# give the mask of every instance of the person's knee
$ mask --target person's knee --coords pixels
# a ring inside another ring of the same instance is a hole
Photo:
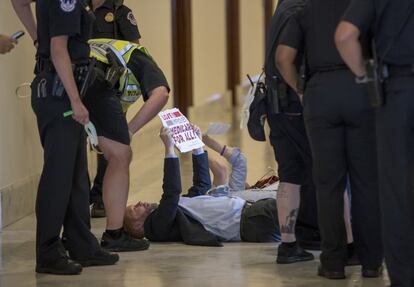
[[[214,180],[216,184],[220,183],[220,185],[228,183],[227,182],[228,172],[227,167],[226,165],[222,163],[217,160],[211,160],[209,164],[210,164],[210,168],[214,176]]]
[[[114,146],[105,153],[105,157],[107,160],[109,164],[115,164],[118,166],[124,166],[128,167],[132,159],[132,151],[130,147],[126,145],[120,144]]]

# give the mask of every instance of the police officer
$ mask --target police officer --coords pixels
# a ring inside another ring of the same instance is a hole
[[[278,174],[281,182],[277,196],[277,205],[282,244],[279,245],[276,263],[285,264],[314,259],[313,255],[303,249],[300,245],[306,243],[306,247],[319,248],[320,240],[317,223],[316,206],[316,196],[311,173],[312,161],[302,115],[302,108],[296,93],[286,85],[275,65],[275,51],[280,38],[281,31],[285,28],[288,20],[294,12],[305,4],[305,0],[285,0],[279,4],[273,16],[268,35],[265,69],[267,86],[269,91],[269,101],[267,118],[270,128],[269,138],[274,150],[275,157],[278,164]]]
[[[115,264],[119,259],[118,255],[108,253],[102,250],[93,234],[89,231],[88,177],[86,159],[86,150],[83,125],[89,122],[88,111],[82,103],[80,91],[85,90],[88,71],[89,46],[87,41],[91,34],[94,17],[89,4],[83,0],[78,1],[74,0],[59,1],[51,0],[36,0],[36,7],[38,30],[38,45],[36,71],[36,76],[32,84],[32,106],[37,118],[39,133],[44,152],[44,164],[37,195],[36,210],[37,224],[36,247],[36,272],[58,274],[79,274],[82,270],[82,266]],[[64,226],[67,238],[67,247],[70,257],[78,263],[69,260],[60,240],[61,227]],[[69,110],[73,110],[73,117],[64,117],[63,113]]]
[[[412,35],[414,28],[414,2],[410,0],[357,0],[352,2],[337,30],[336,41],[342,57],[354,73],[362,86],[372,87],[376,85],[381,87],[377,91],[382,92],[385,97],[385,104],[377,110],[377,135],[381,206],[384,241],[384,249],[388,272],[393,287],[414,287],[414,183],[413,178],[414,152],[413,148],[414,140],[413,126],[414,102],[414,39]],[[370,71],[366,69],[359,39],[361,35],[372,34],[375,40],[375,51],[379,58],[379,71],[384,71],[380,74],[384,79],[382,85],[378,82],[374,83],[372,78],[367,76]],[[378,93],[370,96],[379,97]]]
[[[149,55],[145,48],[133,43],[126,41],[107,39],[94,39],[89,41],[93,49],[91,55],[99,60],[97,67],[102,71],[98,73],[97,79],[88,91],[84,101],[90,112],[91,120],[95,125],[99,141],[99,146],[108,161],[108,167],[106,173],[103,187],[105,207],[107,214],[106,229],[102,237],[101,246],[108,250],[117,252],[126,251],[135,251],[148,249],[150,243],[144,239],[134,239],[123,230],[123,222],[129,189],[129,165],[132,155],[130,144],[131,137],[160,112],[167,102],[169,97],[169,89],[168,84],[162,72]],[[127,108],[140,97],[142,92],[145,103],[128,124],[125,115]]]
[[[138,44],[141,37],[136,20],[132,12],[128,7],[124,5],[122,0],[94,0],[94,13],[96,17],[94,24],[92,39],[103,38],[124,40]],[[103,178],[107,167],[107,162],[103,155],[97,155],[97,161],[98,159],[97,171],[92,188],[90,192],[90,203],[92,204],[91,213],[92,218],[106,217],[102,195]]]
[[[347,256],[346,235],[344,220],[344,204],[343,195],[349,174],[352,196],[352,208],[353,228],[356,250],[362,265],[362,276],[367,277],[379,277],[382,271],[382,248],[381,241],[378,184],[376,169],[374,110],[370,106],[368,98],[363,88],[356,84],[352,74],[340,57],[335,47],[334,38],[335,30],[350,0],[312,0],[294,17],[290,21],[282,36],[276,57],[277,65],[283,77],[293,89],[297,89],[298,73],[294,62],[298,51],[304,51],[309,76],[303,101],[305,123],[309,138],[313,158],[315,183],[317,192],[319,224],[322,238],[322,250],[318,275],[333,279],[345,278],[344,268]]]

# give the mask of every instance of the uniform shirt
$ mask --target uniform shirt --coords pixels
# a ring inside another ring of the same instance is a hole
[[[245,200],[238,197],[222,197],[202,196],[192,197],[193,198],[185,197],[180,197],[179,205],[187,215],[195,219],[203,225],[206,230],[217,236],[220,241],[241,241],[240,228],[241,217],[243,208],[246,202]]]
[[[396,65],[409,65],[414,64],[414,38],[412,34],[414,29],[414,15],[411,15],[406,26],[386,56],[382,57],[387,49],[391,39],[398,31],[403,21],[407,18],[407,14],[414,0],[353,0],[350,5],[343,18],[344,20],[353,24],[359,28],[362,33],[372,32],[375,37],[378,56],[383,59],[385,63]]]
[[[92,12],[88,12],[86,7],[90,2],[86,0],[81,1],[77,0],[36,0],[37,31],[38,37],[38,56],[45,59],[50,59],[50,46],[51,38],[57,36],[68,36],[68,51],[72,62],[86,62],[89,57],[90,48],[87,42],[92,33],[94,17]]]
[[[114,0],[106,0],[102,6],[98,7],[95,11],[96,20],[94,24],[93,38],[104,38],[125,40],[130,41],[134,41],[140,39],[141,37],[135,18],[132,12],[129,8],[124,5],[119,6],[115,12],[115,7]]]
[[[351,1],[349,0],[313,0],[308,2],[307,5],[294,16],[290,20],[286,28],[283,32],[280,43],[304,52],[306,56],[307,63],[310,73],[320,69],[328,69],[338,67],[346,67],[336,48],[334,41],[335,32],[343,14]]]

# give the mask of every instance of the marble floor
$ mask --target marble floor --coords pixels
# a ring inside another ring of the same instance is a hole
[[[387,286],[388,280],[386,276],[380,279],[361,279],[359,267],[347,268],[347,280],[331,281],[315,276],[319,260],[291,265],[275,265],[277,246],[272,244],[229,243],[220,248],[197,247],[174,243],[168,244],[152,244],[148,251],[132,253],[122,253],[120,262],[114,267],[85,268],[80,276],[67,276],[37,275],[34,271],[35,219],[33,214],[4,229],[0,236],[0,287],[38,287],[73,286],[80,287],[149,286],[153,287],[222,286],[256,286],[288,287],[295,286],[318,287],[330,286],[347,287],[378,287]],[[159,200],[161,191],[163,151],[162,145],[157,136],[160,125],[159,120],[155,120],[133,139],[134,158],[131,168],[131,182],[130,203],[140,200],[155,202]],[[272,150],[268,144],[255,142],[250,139],[245,131],[241,132],[238,128],[237,112],[227,109],[219,109],[211,108],[197,114],[192,120],[204,130],[210,122],[219,121],[230,123],[234,126],[228,134],[217,139],[228,144],[240,146],[247,156],[249,164],[249,182],[253,183],[263,175],[270,167],[275,168]],[[189,187],[191,179],[191,161],[188,155],[181,156],[183,188]],[[99,239],[104,229],[105,223],[104,219],[93,219],[92,224],[94,232]],[[317,259],[319,254],[315,253]]]

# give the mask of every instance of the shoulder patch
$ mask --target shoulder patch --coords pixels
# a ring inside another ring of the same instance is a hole
[[[131,10],[127,15],[127,19],[129,20],[132,25],[137,26],[137,22]]]
[[[71,12],[75,9],[77,1],[78,0],[60,0],[60,7],[62,11],[67,12]]]

